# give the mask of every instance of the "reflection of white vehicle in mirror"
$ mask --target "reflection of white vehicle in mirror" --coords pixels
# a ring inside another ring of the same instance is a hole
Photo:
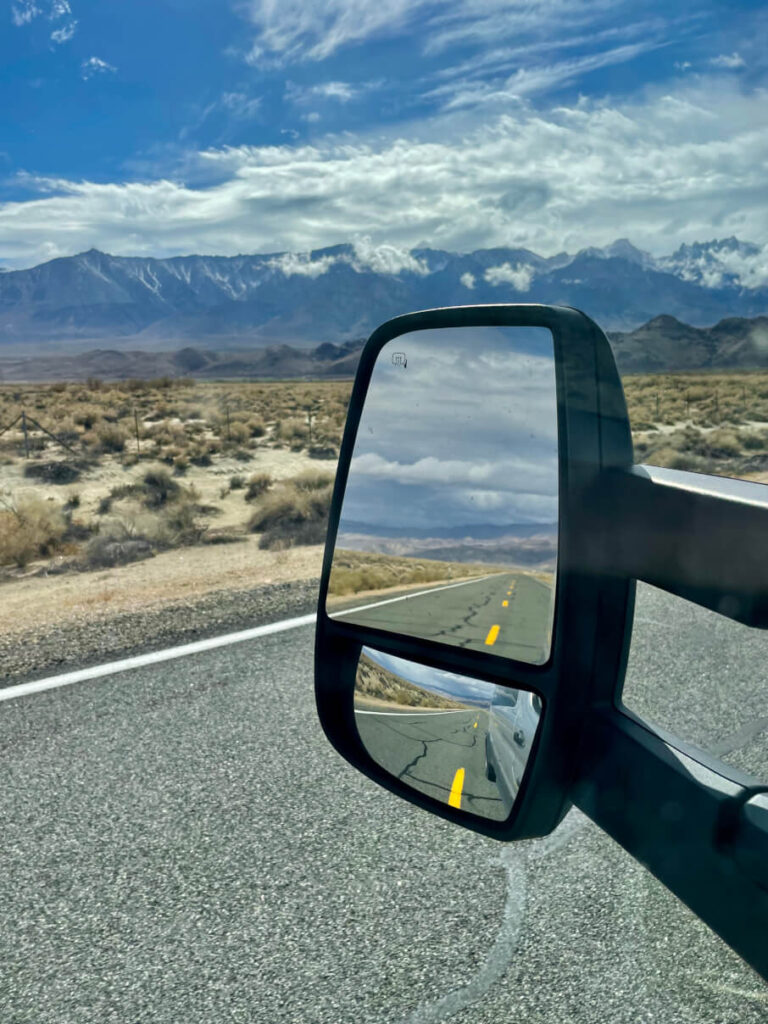
[[[521,782],[538,724],[542,705],[541,700],[535,693],[497,686],[488,711],[488,724],[485,741],[486,775],[489,780],[495,783],[507,808],[511,809]]]

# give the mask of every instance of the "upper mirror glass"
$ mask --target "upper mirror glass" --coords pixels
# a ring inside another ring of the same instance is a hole
[[[508,657],[532,664],[543,664],[549,657],[554,606],[558,510],[558,453],[555,369],[551,331],[544,328],[477,327],[412,332],[385,345],[377,357],[358,431],[343,505],[328,592],[327,611],[335,619]]]

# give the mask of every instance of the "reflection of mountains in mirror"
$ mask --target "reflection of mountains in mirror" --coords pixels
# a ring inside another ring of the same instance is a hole
[[[446,527],[394,527],[383,524],[369,524],[344,518],[340,526],[338,543],[348,534],[358,534],[380,538],[457,538],[490,539],[504,537],[524,537],[543,534],[557,536],[557,522],[517,523],[500,525],[477,523]]]
[[[372,707],[381,709],[386,706],[396,710],[403,708],[414,710],[462,710],[476,704],[487,704],[487,701],[468,699],[457,700],[425,685],[418,685],[400,675],[387,669],[362,653],[358,664],[355,688],[355,709]]]
[[[339,544],[348,550],[459,564],[471,562],[489,566],[550,569],[554,572],[557,550],[557,525],[541,524],[527,528],[521,528],[519,532],[480,537],[461,533],[443,536],[441,531],[414,531],[417,535],[401,533],[397,535],[344,532],[339,537]]]

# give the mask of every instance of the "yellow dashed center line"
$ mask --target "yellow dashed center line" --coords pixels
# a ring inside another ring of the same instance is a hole
[[[500,625],[493,625],[489,631],[485,641],[485,644],[490,646],[495,644],[497,638],[500,630]]]
[[[504,607],[508,607],[509,602],[506,600],[505,599],[502,603],[503,608]]]
[[[478,723],[476,720],[473,725],[473,728],[477,728],[478,727]]]
[[[456,808],[461,808],[461,799],[464,781],[465,769],[462,767],[457,770],[453,780],[448,801],[449,806]]]

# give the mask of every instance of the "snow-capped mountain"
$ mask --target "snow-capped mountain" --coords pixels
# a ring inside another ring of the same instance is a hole
[[[707,325],[729,316],[753,316],[768,312],[768,249],[732,238],[682,246],[669,257],[655,258],[622,238],[609,246],[544,257],[525,249],[500,248],[457,254],[423,247],[411,250],[367,243],[336,246],[302,254],[288,253],[226,257],[196,255],[170,258],[116,257],[94,250],[49,262],[30,269],[0,273],[0,346],[28,350],[33,347],[87,347],[96,341],[117,347],[166,348],[172,343],[194,342],[213,347],[289,342],[303,347],[361,337],[386,318],[413,309],[455,304],[521,301],[557,303],[580,307],[608,330],[629,330],[663,313],[695,325]]]

